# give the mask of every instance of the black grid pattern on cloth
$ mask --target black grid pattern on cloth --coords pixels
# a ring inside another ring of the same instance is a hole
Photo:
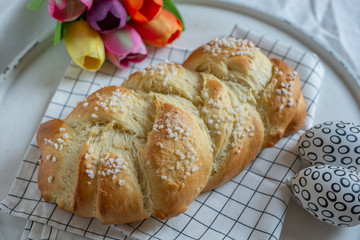
[[[30,240],[34,239],[49,240],[55,240],[57,236],[58,230],[58,229],[51,227],[47,227],[43,224],[32,221],[27,221],[22,235],[20,240]]]
[[[21,237],[21,240],[45,240],[66,239],[70,239],[68,238],[77,239],[81,239],[79,238],[75,238],[71,235],[69,235],[73,233],[71,233],[63,231],[51,226],[40,223],[34,221],[28,220],[26,223],[23,233]],[[132,240],[133,238],[124,235],[118,232],[116,229],[112,228],[108,228],[109,230],[106,235],[107,236],[101,236],[100,239],[109,240],[118,240],[121,235],[121,239],[128,240]]]
[[[113,226],[103,226],[98,219],[83,218],[60,209],[53,203],[47,203],[42,199],[37,186],[37,174],[39,165],[40,153],[34,137],[6,199],[0,203],[0,208],[7,213],[29,219],[24,231],[24,235],[29,236],[36,233],[39,223],[46,224],[40,235],[47,239],[51,239],[51,235],[60,230],[69,232],[94,239],[241,239],[278,239],[280,234],[290,196],[283,183],[285,178],[292,176],[299,170],[300,166],[294,146],[302,131],[294,135],[281,139],[275,147],[266,149],[260,152],[254,162],[245,170],[226,184],[216,189],[202,194],[190,205],[188,210],[177,217],[166,220],[161,220],[151,217],[140,222]],[[83,100],[92,93],[104,86],[121,84],[130,74],[149,65],[167,61],[181,64],[192,51],[175,47],[166,47],[159,49],[154,48],[150,49],[149,55],[143,62],[131,65],[129,69],[119,70],[107,61],[99,71],[95,73],[85,71],[73,63],[68,68],[60,84],[49,105],[42,122],[57,118],[63,119],[75,108],[77,103]],[[248,39],[255,43],[265,55],[281,59],[299,73],[303,94],[307,104],[308,112],[305,128],[309,128],[312,124],[321,82],[324,72],[321,64],[315,54],[289,46],[252,31],[242,29],[235,26],[230,35],[239,38]]]

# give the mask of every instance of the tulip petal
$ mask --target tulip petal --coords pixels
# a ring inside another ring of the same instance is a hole
[[[75,20],[77,18],[83,13],[90,8],[93,2],[92,0],[49,0],[48,6],[48,10],[50,15],[51,16],[57,20],[62,22]]]
[[[180,37],[183,27],[180,21],[173,14],[169,12],[164,9],[162,9],[160,13],[159,17],[149,22],[142,24],[133,20],[129,24],[135,28],[139,33],[145,42],[153,46],[160,47],[166,46],[171,43],[175,40]]]
[[[177,18],[179,19],[183,26],[183,31],[185,30],[185,26],[181,15],[174,2],[172,1],[174,0],[165,0],[163,6],[163,8],[171,13]]]
[[[128,25],[126,25],[123,29],[119,29],[119,30],[102,34],[102,38],[104,42],[106,53],[107,58],[115,65],[120,68],[125,68],[129,67],[129,62],[140,62],[146,57],[148,53],[145,45],[140,36],[135,29]]]
[[[99,70],[103,63],[105,59],[105,51],[103,42],[100,35],[94,30],[90,26],[86,21],[77,21],[68,25],[65,31],[64,36],[66,46],[70,56],[76,63],[85,69],[91,71],[95,71]]]
[[[81,0],[82,3],[87,6],[87,10],[89,10],[91,7],[93,3],[93,0]]]
[[[123,3],[126,9],[130,16],[133,20],[138,22],[145,23],[154,19],[158,17],[163,6],[163,0],[124,0]]]
[[[92,27],[96,30],[101,32],[119,29],[125,26],[127,19],[127,14],[125,9],[119,0],[95,0],[91,8],[87,13],[87,20]]]

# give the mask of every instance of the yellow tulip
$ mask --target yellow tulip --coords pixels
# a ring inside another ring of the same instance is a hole
[[[105,59],[105,51],[103,42],[101,36],[94,30],[90,26],[86,21],[77,21],[67,25],[64,34],[65,44],[69,54],[74,61],[83,68],[90,71],[95,71],[99,70],[103,63]]]

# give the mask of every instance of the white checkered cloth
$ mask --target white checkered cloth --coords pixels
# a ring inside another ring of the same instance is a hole
[[[294,175],[300,168],[301,164],[296,152],[295,145],[302,131],[294,135],[281,139],[275,147],[266,149],[260,152],[255,161],[245,170],[236,177],[221,187],[202,194],[191,204],[186,212],[176,217],[164,221],[151,217],[143,221],[129,224],[110,226],[102,225],[99,220],[92,218],[83,218],[60,209],[53,203],[48,203],[43,200],[37,186],[38,160],[41,154],[34,137],[8,195],[0,204],[1,211],[17,216],[29,219],[23,235],[23,239],[55,239],[60,230],[95,239],[238,239],[279,239],[290,195],[284,184],[285,179]],[[143,62],[132,65],[128,70],[119,70],[109,63],[105,63],[101,70],[95,73],[86,71],[72,63],[68,68],[43,118],[43,122],[55,118],[64,119],[75,107],[78,102],[103,86],[120,84],[132,73],[149,65],[168,60],[175,63],[182,63],[193,49],[182,49],[174,46],[157,49],[151,49],[148,57]],[[306,100],[308,113],[304,129],[311,127],[313,122],[321,81],[324,74],[324,70],[317,56],[313,53],[290,46],[252,31],[245,30],[235,26],[230,35],[239,38],[248,39],[255,43],[267,56],[281,59],[297,71],[301,81],[302,92]]]

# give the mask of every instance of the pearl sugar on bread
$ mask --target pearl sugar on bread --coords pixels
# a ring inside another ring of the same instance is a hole
[[[37,134],[37,140],[42,156],[38,179],[39,188],[45,201],[55,201],[59,207],[84,217],[97,217],[104,224],[120,224],[139,221],[152,215],[161,219],[167,219],[185,212],[190,204],[200,193],[217,187],[232,179],[247,167],[255,158],[261,149],[275,145],[282,137],[295,133],[303,126],[306,115],[306,108],[297,73],[282,61],[268,58],[249,41],[232,38],[224,38],[214,40],[196,49],[182,65],[173,64],[168,62],[150,66],[133,74],[120,86],[105,87],[92,94],[75,108],[65,120],[55,119],[41,124]]]

